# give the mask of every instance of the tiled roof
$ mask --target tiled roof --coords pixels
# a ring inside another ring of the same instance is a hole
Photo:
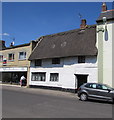
[[[114,20],[114,9],[112,10],[108,10],[104,12],[102,12],[96,21],[97,22],[102,22],[103,21],[103,17],[106,17],[108,21],[109,20]]]

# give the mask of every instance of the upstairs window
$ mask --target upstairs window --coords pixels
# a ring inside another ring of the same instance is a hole
[[[40,60],[35,60],[35,66],[42,66],[42,60],[38,59]]]
[[[55,81],[56,83],[59,79],[59,74],[57,73],[50,73],[50,81]]]
[[[15,54],[12,53],[8,54],[8,61],[14,61],[14,55]]]
[[[60,58],[53,58],[52,60],[52,64],[60,64]]]
[[[19,60],[25,60],[26,58],[26,52],[19,52]]]
[[[78,56],[78,63],[85,63],[85,56]]]
[[[0,55],[0,60],[2,63],[3,59],[3,55]]]

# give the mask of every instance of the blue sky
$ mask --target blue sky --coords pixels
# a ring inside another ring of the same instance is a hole
[[[2,5],[2,23],[3,21],[2,32],[4,33],[8,33],[1,38],[6,41],[6,46],[8,47],[12,41],[12,37],[15,37],[15,45],[24,44],[24,43],[28,43],[32,40],[34,40],[40,37],[41,36],[70,30],[79,28],[80,26],[80,19],[78,14],[80,13],[82,16],[82,18],[86,19],[88,25],[96,24],[96,20],[100,14],[101,10],[101,7],[102,3],[100,2],[3,2]],[[108,8],[108,9],[112,9],[112,3],[110,2],[108,3],[106,3]],[[8,35],[9,33],[9,37]]]

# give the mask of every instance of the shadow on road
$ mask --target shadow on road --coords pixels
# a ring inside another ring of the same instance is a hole
[[[112,105],[114,104],[110,101],[97,100],[90,99],[85,102],[88,102],[98,103],[105,104],[112,104]]]

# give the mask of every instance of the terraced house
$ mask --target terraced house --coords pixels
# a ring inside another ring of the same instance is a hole
[[[96,25],[87,25],[85,18],[81,20],[80,28],[50,35],[42,36],[38,39],[27,44],[23,44],[21,45],[8,47],[6,48],[3,41],[2,42],[3,49],[0,52],[0,71],[3,72],[3,80],[11,82],[19,82],[19,78],[23,73],[27,79],[27,86],[34,86],[50,88],[59,89],[75,92],[76,89],[82,84],[86,82],[97,82],[107,84],[114,87],[112,79],[112,45],[113,35],[112,31],[114,27],[114,10],[108,10],[106,5],[104,2],[102,5],[102,10],[98,18],[96,18]]]
[[[23,74],[28,80],[29,74],[28,76],[29,72],[30,61],[28,61],[28,58],[31,53],[32,50],[36,44],[36,42],[35,41],[31,41],[30,43],[18,45],[16,46],[5,47],[5,41],[0,41],[2,48],[0,51],[0,72],[2,72],[2,81],[5,82],[15,83],[19,83],[20,78]]]
[[[81,20],[81,24],[79,29],[72,30],[60,33],[44,36],[43,35],[40,39],[39,37],[39,42],[30,56],[29,59],[31,61],[30,70],[30,77],[29,82],[28,80],[30,86],[34,86],[45,87],[61,89],[73,91],[73,92],[82,84],[86,82],[98,82],[107,84],[114,87],[112,83],[112,27],[114,27],[114,10],[107,10],[107,6],[104,2],[102,5],[102,11],[100,15],[96,21],[98,23],[95,25],[87,25],[85,19]]]

